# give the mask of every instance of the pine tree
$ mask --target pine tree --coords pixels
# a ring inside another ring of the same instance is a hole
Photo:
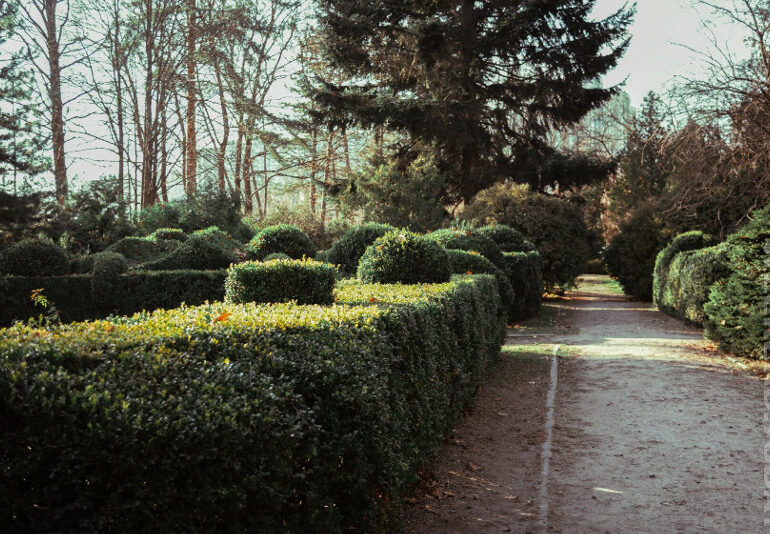
[[[488,184],[508,178],[529,153],[542,149],[546,132],[552,127],[574,123],[616,93],[618,88],[600,89],[590,83],[614,67],[628,45],[627,30],[634,10],[624,8],[604,20],[592,20],[591,13],[596,0],[416,0],[407,3],[401,0],[319,0],[320,21],[325,41],[325,52],[334,67],[348,75],[353,82],[342,85],[327,83],[315,95],[329,122],[353,121],[365,127],[383,126],[408,134],[416,141],[435,146],[457,198],[467,200]]]
[[[33,79],[31,71],[23,67],[23,58],[20,51],[3,57],[0,61],[0,174],[3,184],[8,184],[7,177],[19,173],[28,177],[39,173],[46,169],[47,163],[42,154],[44,140],[39,134],[38,115],[33,96]],[[17,15],[17,5],[14,0],[0,0],[0,50],[8,51],[13,50],[10,41],[16,31]]]

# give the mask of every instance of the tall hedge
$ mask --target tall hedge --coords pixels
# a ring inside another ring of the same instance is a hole
[[[718,242],[717,238],[699,231],[690,231],[678,235],[662,250],[657,255],[654,269],[653,290],[653,301],[661,311],[674,313],[677,296],[668,283],[670,267],[676,256],[682,252],[700,249],[715,246]]]
[[[752,213],[750,222],[729,236],[723,244],[727,258],[729,275],[712,286],[709,300],[705,305],[705,321],[706,335],[718,341],[722,350],[739,355],[754,358],[768,358],[765,348],[770,341],[767,326],[765,322],[767,306],[767,288],[770,283],[770,205]]]
[[[521,252],[505,253],[506,271],[516,297],[513,305],[509,310],[509,319],[516,321],[525,319],[538,313],[542,302],[543,287],[542,264],[540,256],[536,250],[527,252]]]
[[[400,506],[418,468],[436,452],[478,387],[479,382],[497,356],[504,334],[494,279],[486,274],[439,285],[400,286],[345,284],[337,292],[338,306],[215,304],[157,312],[151,315],[75,324],[48,330],[18,326],[0,331],[0,448],[4,455],[0,479],[0,532],[49,532],[54,531],[330,533],[395,531]]]
[[[498,284],[498,289],[503,306],[510,317],[510,310],[515,309],[517,305],[516,300],[518,297],[514,293],[512,285],[508,275],[479,253],[460,250],[449,249],[447,252],[452,274],[467,275],[484,273],[494,275]]]

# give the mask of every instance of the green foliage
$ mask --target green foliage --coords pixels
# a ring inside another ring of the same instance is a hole
[[[355,275],[359,261],[368,247],[378,238],[391,231],[397,230],[394,227],[377,223],[366,223],[366,224],[354,226],[345,232],[332,246],[328,251],[325,261],[339,266],[340,270],[344,275],[351,276]]]
[[[125,259],[121,254],[115,252],[106,251],[102,252],[76,257],[69,261],[69,272],[72,274],[89,274],[93,272],[95,262],[101,258],[112,257],[119,257]]]
[[[0,475],[0,530],[7,532],[96,531],[323,533],[394,531],[401,504],[420,466],[433,456],[462,414],[498,354],[504,331],[493,277],[480,275],[441,285],[402,286],[346,284],[337,290],[338,306],[214,304],[44,329],[17,325],[0,333],[0,448],[6,456]]]
[[[708,302],[711,289],[715,283],[729,275],[729,269],[726,252],[723,247],[712,247],[700,249],[689,250],[678,253],[670,263],[660,290],[663,297],[658,305],[660,309],[666,313],[701,326],[705,321],[704,306]],[[656,272],[656,289],[659,282]]]
[[[237,261],[237,257],[232,253],[221,248],[205,235],[194,234],[168,255],[143,264],[141,268],[148,271],[175,270],[216,270],[225,269],[231,264]]]
[[[728,276],[714,285],[705,308],[706,318],[704,322],[707,336],[718,341],[721,349],[731,353],[752,358],[768,358],[765,348],[770,340],[766,323],[767,303],[767,288],[770,283],[770,205],[753,212],[751,221],[729,236],[723,245],[727,258],[730,272]]]
[[[629,220],[620,226],[620,233],[614,237],[605,250],[604,255],[605,264],[610,274],[619,281],[624,291],[629,295],[648,301],[652,300],[653,286],[653,278],[656,256],[666,245],[668,234],[650,209],[640,209]]]
[[[502,252],[526,252],[536,250],[534,244],[527,240],[521,232],[509,226],[502,224],[491,224],[476,229],[477,233],[490,239],[496,243],[500,248]]]
[[[475,230],[468,228],[460,228],[456,229],[443,229],[435,231],[427,235],[426,238],[437,243],[446,249],[452,249],[478,252],[489,260],[497,267],[503,269],[505,265],[502,252],[499,246],[491,239]]]
[[[598,258],[594,259],[588,261],[585,271],[586,274],[606,275],[608,274],[607,269],[602,260]]]
[[[398,161],[375,158],[360,171],[353,175],[337,198],[348,210],[358,210],[371,220],[401,228],[406,228],[416,232],[425,232],[441,226],[449,217],[443,203],[447,185],[447,175],[439,170],[433,157],[429,155],[420,155],[405,164]]]
[[[192,235],[201,237],[210,243],[229,253],[239,254],[241,250],[245,248],[243,244],[228,234],[228,233],[221,230],[216,226],[212,226],[202,230],[195,231]]]
[[[143,263],[157,259],[174,251],[180,246],[180,242],[176,240],[170,240],[152,239],[137,237],[126,237],[107,247],[107,251],[114,252],[121,254],[132,264]]]
[[[176,228],[158,228],[151,234],[147,237],[152,240],[174,240],[184,242],[188,237],[183,230]]]
[[[24,276],[45,276],[58,275],[67,273],[69,266],[68,257],[62,249],[51,242],[35,239],[24,239],[5,248],[0,252],[0,273]]]
[[[575,204],[567,200],[531,191],[527,186],[514,185],[509,183],[502,183],[480,192],[462,214],[463,219],[477,225],[496,223],[506,225],[520,231],[526,239],[532,242],[541,255],[543,277],[546,289],[553,291],[557,289],[568,289],[574,285],[578,276],[583,273],[591,254],[588,230],[584,221],[583,210]]]
[[[445,250],[433,241],[419,235],[403,230],[396,230],[387,233],[375,240],[366,250],[360,260],[357,271],[358,280],[368,283],[403,283],[407,284],[426,283],[439,283],[448,281],[451,275],[449,259]]]
[[[477,252],[471,252],[463,250],[451,249],[447,249],[447,252],[453,274],[467,275],[483,273],[494,275],[497,281],[501,302],[507,313],[508,313],[517,306],[515,300],[518,296],[514,294],[511,282],[507,274],[482,255]]]
[[[225,301],[234,303],[254,302],[258,303],[295,301],[299,304],[330,304],[334,301],[333,292],[337,271],[332,265],[307,259],[301,260],[286,260],[276,259],[262,263],[257,261],[244,262],[230,267],[225,285]]]
[[[17,320],[25,321],[39,316],[42,310],[35,306],[30,296],[35,290],[43,290],[45,296],[56,305],[61,321],[66,322],[83,319],[95,316],[95,306],[91,298],[91,279],[90,275],[79,275],[40,277],[0,276],[0,325],[8,325]]]
[[[506,265],[505,271],[511,283],[516,298],[513,305],[509,310],[509,320],[519,321],[535,315],[539,312],[542,301],[543,287],[542,264],[540,255],[536,250],[527,252],[520,252],[504,253]]]
[[[291,259],[287,254],[281,253],[272,253],[268,255],[261,261],[267,262],[273,260],[291,260]],[[316,254],[317,258],[318,254]]]
[[[268,226],[259,231],[248,244],[247,252],[248,258],[259,260],[272,253],[285,253],[293,259],[312,258],[316,252],[315,245],[301,229],[295,226],[283,225]]]
[[[206,184],[193,195],[169,202],[160,202],[144,209],[139,215],[139,226],[143,233],[150,234],[160,228],[181,228],[184,232],[189,234],[195,231],[215,226],[229,233],[249,233],[243,226],[240,215],[241,211],[240,199],[235,193],[221,192],[214,186]]]
[[[325,226],[318,215],[313,213],[308,207],[291,207],[281,204],[272,207],[269,213],[260,220],[247,219],[249,225],[257,231],[272,226],[287,225],[296,227],[303,231],[318,248],[330,247],[332,240],[339,236],[334,233],[340,231],[340,227],[346,224],[340,219],[334,219]]]
[[[671,243],[658,253],[654,268],[653,291],[653,301],[661,311],[668,313],[674,313],[677,308],[676,303],[680,296],[670,292],[668,277],[671,264],[679,253],[686,251],[695,250],[714,246],[719,242],[715,237],[699,231],[691,231],[680,234],[673,239]]]
[[[91,282],[91,293],[92,299],[100,309],[109,309],[115,307],[119,301],[120,293],[117,289],[119,279],[121,275],[127,272],[128,266],[126,259],[121,254],[106,252],[94,260],[92,277]]]

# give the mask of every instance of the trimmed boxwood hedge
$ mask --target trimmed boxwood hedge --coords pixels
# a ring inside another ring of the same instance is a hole
[[[468,229],[441,229],[428,234],[427,238],[437,243],[446,249],[455,249],[478,252],[489,260],[495,265],[501,269],[505,269],[505,263],[501,249],[492,239],[474,230]]]
[[[180,241],[174,240],[168,240],[133,237],[126,237],[109,246],[106,250],[112,252],[116,252],[122,255],[128,260],[133,263],[145,263],[159,258],[172,252],[180,245]]]
[[[193,234],[175,250],[167,256],[142,264],[140,269],[150,271],[175,270],[218,270],[225,269],[231,264],[237,261],[236,255],[222,248],[204,236],[197,234]]]
[[[149,239],[156,240],[168,240],[185,241],[188,237],[182,229],[176,228],[158,228],[148,236]]]
[[[661,310],[668,314],[701,326],[705,320],[704,307],[709,298],[711,287],[718,281],[724,278],[729,274],[729,270],[726,252],[723,247],[710,247],[700,249],[684,251],[677,254],[670,263],[666,271],[665,279],[661,282],[656,275],[655,284],[656,289],[660,291],[662,297],[658,305]]]
[[[332,265],[311,260],[287,260],[277,259],[265,262],[251,261],[231,266],[228,270],[228,276],[225,283],[225,302],[235,303],[254,302],[259,303],[295,301],[299,304],[331,304],[333,300],[333,291],[338,270]]]
[[[668,279],[670,267],[676,256],[682,252],[701,249],[714,246],[719,242],[717,238],[699,231],[690,231],[678,235],[662,250],[657,255],[654,269],[653,288],[653,301],[662,312],[676,314],[677,303],[674,301],[679,297],[665,289],[669,288]]]
[[[497,223],[481,227],[474,231],[481,235],[487,237],[496,243],[503,252],[527,252],[536,250],[535,245],[526,239],[522,233],[514,228],[503,224],[495,224]]]
[[[134,272],[112,279],[113,286],[103,290],[111,298],[105,299],[92,295],[92,275],[76,275],[53,277],[0,277],[0,325],[8,325],[15,321],[25,321],[29,318],[35,318],[44,313],[43,308],[35,307],[29,296],[33,290],[42,288],[46,297],[58,309],[62,322],[69,322],[104,317],[110,314],[131,314],[142,311],[176,307],[183,303],[197,305],[209,301],[223,300],[226,271],[180,271]]]
[[[347,276],[355,276],[359,262],[367,248],[378,238],[389,232],[397,230],[393,226],[376,223],[368,223],[361,225],[353,226],[342,235],[323,256],[316,259],[338,265],[342,273]]]
[[[58,246],[53,243],[36,239],[26,239],[12,244],[0,251],[0,273],[21,276],[53,276],[66,274],[69,269],[69,261],[65,252]]]
[[[770,205],[752,213],[750,222],[729,236],[720,247],[724,248],[728,260],[729,275],[715,284],[710,293],[709,300],[705,305],[705,322],[706,335],[718,341],[721,348],[728,352],[757,359],[770,357],[766,352],[770,338],[766,322],[767,298],[766,289],[770,281]]]
[[[460,250],[449,249],[447,252],[453,274],[475,274],[484,273],[494,275],[498,283],[498,288],[502,302],[507,314],[517,306],[515,301],[517,297],[514,293],[511,283],[507,274],[479,253]]]
[[[316,247],[307,235],[299,227],[284,224],[265,227],[254,236],[247,246],[247,255],[250,260],[261,260],[271,253],[283,253],[294,259],[311,258],[315,256]]]
[[[519,321],[538,313],[542,302],[543,286],[542,263],[540,255],[536,250],[528,252],[503,253],[506,264],[506,271],[516,296],[514,304],[509,310],[509,319]]]
[[[357,276],[359,280],[368,283],[439,283],[449,281],[451,274],[450,263],[446,251],[434,242],[420,235],[404,230],[397,230],[385,234],[368,247],[359,262]]]
[[[497,355],[505,334],[495,282],[490,275],[478,275],[440,285],[400,286],[345,284],[337,290],[338,306],[214,304],[47,329],[16,326],[0,331],[0,445],[5,466],[0,472],[0,530],[7,532],[104,531],[315,533],[394,531],[402,501],[418,468],[438,450],[447,432],[455,425]]]

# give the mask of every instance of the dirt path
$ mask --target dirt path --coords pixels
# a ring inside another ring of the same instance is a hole
[[[503,356],[464,421],[453,432],[415,494],[407,511],[407,533],[543,532],[586,533],[677,532],[764,533],[763,460],[763,382],[725,365],[724,360],[703,341],[699,331],[657,312],[648,304],[629,301],[618,293],[606,277],[586,276],[577,291],[549,304],[543,321],[511,331]]]

